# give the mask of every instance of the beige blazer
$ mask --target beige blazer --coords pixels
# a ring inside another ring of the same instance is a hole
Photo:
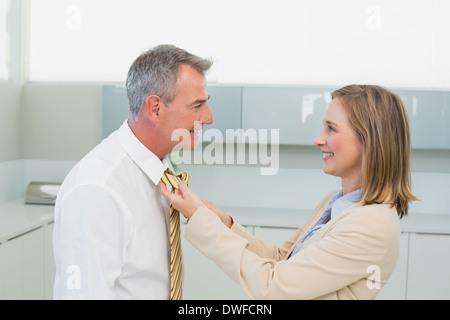
[[[236,221],[231,228],[226,227],[215,214],[205,206],[199,207],[187,223],[185,238],[207,257],[216,263],[229,277],[242,286],[251,299],[374,299],[380,290],[385,285],[393,271],[398,257],[401,231],[400,224],[396,209],[387,204],[361,205],[355,204],[342,211],[339,216],[332,219],[307,240],[298,253],[287,259],[297,243],[302,239],[321,216],[326,208],[329,200],[335,192],[331,192],[319,203],[306,223],[301,227],[285,242],[280,246],[267,244],[247,233]]]

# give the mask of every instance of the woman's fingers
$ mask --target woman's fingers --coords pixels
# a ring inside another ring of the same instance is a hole
[[[165,183],[164,183],[160,181],[160,186],[161,192],[166,198],[170,197],[171,193],[167,188]]]
[[[183,214],[188,220],[195,210],[203,204],[200,198],[193,192],[189,189],[186,183],[183,181],[179,183],[178,188],[173,191],[173,193],[169,191],[164,183],[160,183],[161,192],[172,205],[174,208],[183,213]]]
[[[187,185],[185,181],[180,181],[179,186],[178,184],[178,189],[180,190],[182,194],[188,193],[190,190]]]

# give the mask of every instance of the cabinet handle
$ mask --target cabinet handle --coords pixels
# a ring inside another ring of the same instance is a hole
[[[13,240],[17,238],[25,235],[38,229],[42,228],[42,226],[38,226],[40,227],[37,227],[33,229],[27,231],[23,233],[17,235],[13,237],[6,240],[5,242],[7,242]]]

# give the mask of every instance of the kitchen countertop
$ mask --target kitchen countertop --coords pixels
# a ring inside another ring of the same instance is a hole
[[[221,206],[221,209],[242,225],[247,226],[251,225],[265,227],[290,228],[297,228],[307,221],[312,211],[313,210],[296,209],[255,208],[229,207]],[[421,233],[450,234],[450,214],[422,214],[414,213],[404,217],[400,220],[401,224],[402,232]]]
[[[54,206],[50,205],[24,204],[24,198],[20,198],[5,202],[0,203],[0,243],[37,228],[52,222],[54,215]],[[229,207],[221,206],[221,209],[232,216],[236,221],[245,226],[254,226],[284,228],[295,228],[303,224],[308,218],[312,210],[292,209],[258,208]],[[401,219],[402,232],[445,234],[450,234],[450,215],[442,214],[411,214]]]
[[[232,216],[234,220],[244,226],[254,225],[255,226],[285,228],[296,228],[306,222],[313,210],[291,209],[259,208],[231,207],[221,206],[220,207],[223,211]]]
[[[8,240],[49,223],[53,221],[54,213],[54,205],[38,205],[24,204],[24,198],[19,198],[6,202],[0,203],[0,243]]]

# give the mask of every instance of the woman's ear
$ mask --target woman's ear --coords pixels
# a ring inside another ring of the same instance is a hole
[[[155,95],[151,95],[149,96],[148,96],[145,102],[144,109],[146,117],[151,121],[155,123],[159,122],[159,116],[161,108],[162,100],[159,96]]]

